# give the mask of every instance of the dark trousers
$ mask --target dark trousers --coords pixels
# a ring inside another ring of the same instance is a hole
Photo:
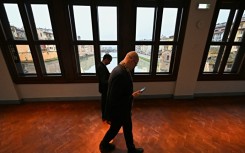
[[[101,92],[101,110],[102,116],[102,120],[105,120],[105,109],[107,94],[107,92],[103,92],[102,94]]]
[[[124,117],[123,119],[113,119],[111,120],[111,124],[109,129],[105,135],[102,141],[100,142],[103,144],[108,144],[118,133],[121,127],[123,127],[123,130],[124,136],[128,150],[131,150],[135,148],[135,146],[133,142],[132,126],[132,122],[131,115],[128,115],[128,117]]]

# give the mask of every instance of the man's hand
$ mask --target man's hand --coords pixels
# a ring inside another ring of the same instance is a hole
[[[132,95],[134,98],[140,96],[142,92],[139,90],[138,90],[134,92],[133,91]]]

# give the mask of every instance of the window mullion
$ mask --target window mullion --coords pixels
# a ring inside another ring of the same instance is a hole
[[[176,58],[178,48],[177,45],[173,45],[172,53],[170,66],[169,69],[169,73],[171,74],[175,73],[173,72],[175,65],[173,64],[176,64],[175,58]]]
[[[99,24],[98,17],[98,12],[97,8],[99,7],[97,7],[95,2],[92,2],[91,9],[92,24],[93,34],[94,47],[94,51],[95,61],[100,61],[100,54],[99,39],[99,31],[98,22]],[[96,63],[95,63],[96,65],[98,64]]]
[[[3,36],[4,36],[4,39],[8,40],[12,40],[13,38],[12,31],[11,33],[10,23],[6,21],[8,21],[7,15],[4,8],[3,3],[1,3],[0,6],[0,12],[1,10],[0,16],[3,20],[1,24],[2,24],[3,28],[3,29],[5,32]],[[10,28],[7,28],[8,27]]]
[[[16,64],[10,64],[12,65],[10,66],[14,65],[13,66],[14,69],[10,69],[12,70],[16,69],[15,70],[13,73],[16,75],[14,76],[18,76],[18,71],[19,72],[20,72],[19,74],[24,74],[23,68],[22,67],[20,63],[22,63],[19,61],[21,61],[18,54],[16,45],[14,44],[8,44],[8,49],[6,51],[8,52],[9,50],[9,54],[6,55],[9,57],[9,58],[11,62],[12,63],[12,62]],[[18,63],[20,64],[17,64]]]
[[[169,72],[172,74],[177,73],[176,69],[175,70],[176,72],[173,72],[174,69],[176,63],[175,57],[177,59],[178,52],[180,49],[180,45],[178,45],[181,40],[179,39],[181,34],[180,31],[181,31],[181,27],[184,27],[182,26],[181,25],[181,19],[183,16],[184,11],[183,8],[179,7],[178,9],[176,21],[175,35],[174,39],[172,52],[171,61],[169,69]],[[183,29],[182,31],[184,31]]]
[[[72,48],[74,52],[75,66],[76,64],[75,71],[77,73],[81,72],[80,71],[79,69],[80,69],[79,57],[78,50],[78,45],[79,45],[77,41],[77,34],[75,24],[74,12],[73,5],[70,4],[69,7],[70,20],[71,24],[70,23],[71,27],[71,32],[72,40],[71,38],[72,44]],[[76,76],[79,76],[75,74],[73,74]]]
[[[225,45],[222,45],[219,50],[219,51],[215,64],[213,72],[217,72],[222,74],[224,69],[224,67],[222,67],[224,64],[224,58],[227,56],[224,56],[230,53],[226,53],[230,51],[227,49],[232,47],[229,46],[229,47]],[[230,31],[232,24],[232,23],[235,13],[236,10],[234,9],[230,12],[227,23],[223,37],[222,42],[227,42]],[[231,40],[230,38],[229,40]]]
[[[231,29],[231,33],[230,37],[228,41],[228,46],[226,46],[225,52],[220,66],[219,73],[220,74],[222,74],[224,71],[226,64],[228,61],[229,55],[231,51],[232,45],[234,41],[237,29],[238,29],[243,13],[243,11],[241,10],[239,10],[236,17],[234,24],[233,23],[233,28]],[[229,17],[229,21],[233,19],[234,15],[233,16],[231,19]]]
[[[28,43],[29,44],[31,53],[33,57],[33,61],[36,69],[37,75],[38,77],[42,77],[43,75],[43,70],[45,70],[45,68],[44,64],[41,64],[40,61],[40,55],[36,49],[35,40],[34,42],[33,34],[35,34],[34,29],[35,27],[34,20],[31,9],[30,5],[28,4],[20,3],[22,4],[19,4],[20,13],[22,17],[23,23],[26,30],[26,32]]]
[[[71,23],[72,33],[72,37],[73,45],[75,40],[76,42],[77,34],[75,26],[74,12],[73,5],[70,4],[69,7],[70,13],[69,11],[71,22],[70,20]]]
[[[233,73],[239,73],[242,63],[243,60],[244,62],[245,50],[245,45],[243,42],[243,44],[239,49],[233,65],[231,71]]]
[[[16,69],[18,69],[18,65],[16,65],[14,60],[17,60],[19,63],[20,61],[18,54],[16,50],[17,50],[15,45],[13,45],[13,36],[11,30],[10,25],[7,18],[7,15],[4,8],[3,3],[1,3],[0,6],[0,11],[3,13],[0,13],[0,18],[4,20],[1,20],[0,22],[1,26],[0,31],[0,41],[2,52],[4,56],[6,61],[11,64],[7,64],[7,65],[9,69],[11,74],[12,74],[12,78],[16,79],[16,77],[18,74]],[[5,41],[7,41],[7,43],[2,43]],[[16,59],[13,58],[15,57]],[[22,67],[21,70],[22,72]],[[14,54],[16,55],[13,55]]]
[[[229,15],[225,30],[223,37],[222,42],[227,42],[228,41],[228,37],[230,33],[231,27],[233,23],[232,24],[233,20],[236,10],[234,9],[232,9]]]
[[[241,19],[243,15],[243,10],[238,10],[238,12],[236,16],[235,15],[236,18],[233,24],[233,26],[231,30],[231,34],[229,40],[227,41],[231,42],[235,42],[234,41],[236,34],[237,31],[240,24]]]
[[[222,61],[223,53],[225,52],[224,49],[228,50],[226,49],[228,48],[224,46],[226,45],[221,45],[219,49],[218,55],[214,66],[213,72],[218,72],[220,69],[219,70],[220,66],[220,62]]]
[[[177,16],[176,21],[175,31],[174,35],[175,37],[174,38],[174,42],[178,42],[179,38],[181,23],[181,19],[183,11],[183,9],[182,8],[178,8]]]
[[[58,20],[56,17],[56,11],[53,11],[56,9],[61,10],[62,6],[55,3],[47,2],[48,11],[49,11],[51,25],[53,33],[54,40],[48,40],[48,42],[51,42],[53,46],[54,44],[56,47],[56,51],[59,65],[61,76],[65,76],[68,79],[72,78],[71,75],[67,74],[73,72],[72,64],[69,64],[73,62],[71,62],[68,64],[64,64],[64,56],[65,48],[64,50],[62,45],[61,47],[61,43],[58,43],[62,40],[61,39],[59,35],[59,31],[58,27],[61,27],[62,31],[65,31],[66,33],[66,27],[62,27],[57,23],[60,23],[56,21]],[[59,13],[60,17],[61,15],[64,16],[64,15],[60,13],[60,10]],[[67,67],[69,67],[69,73],[68,71],[64,71],[68,69]],[[45,62],[46,61],[43,61],[43,65]],[[66,46],[67,46],[67,44],[63,45]],[[64,22],[63,18],[62,21],[63,22]],[[42,54],[42,50],[40,53]],[[47,73],[46,69],[45,72]],[[43,58],[43,55],[42,56]]]
[[[242,67],[242,61],[244,64],[245,60],[245,43],[241,43],[241,45],[238,52],[231,71],[232,72],[234,73],[240,71],[239,69],[243,68]],[[245,40],[245,34],[243,34],[241,41],[242,42],[244,42]],[[244,9],[243,11],[245,11]]]
[[[151,75],[155,76],[156,74],[157,64],[158,60],[158,56],[160,40],[161,26],[163,11],[163,7],[156,7],[155,10],[155,15],[154,20],[155,20],[153,36],[154,45],[152,49],[153,50],[152,55],[152,59],[151,68],[150,73],[151,71]]]
[[[221,56],[222,59],[218,59],[221,61],[216,61],[216,65],[218,63],[220,63],[220,68],[219,66],[218,74],[220,74],[220,75],[224,73],[225,66],[229,56],[230,52],[230,51],[232,47],[231,45],[227,46],[225,48],[223,57]]]

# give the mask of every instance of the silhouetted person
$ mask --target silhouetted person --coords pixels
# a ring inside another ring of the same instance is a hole
[[[121,61],[119,65],[114,68],[110,75],[109,79],[107,99],[106,108],[106,119],[111,122],[110,127],[100,144],[100,151],[103,153],[115,149],[115,145],[109,143],[118,133],[121,127],[123,127],[123,131],[126,143],[128,149],[128,153],[142,153],[144,150],[141,148],[136,148],[133,141],[132,126],[131,112],[133,99],[141,94],[140,90],[133,92],[133,82],[131,72],[137,64],[139,60],[138,54],[134,51],[130,51],[132,52],[127,53],[126,57]]]
[[[101,106],[102,120],[105,121],[105,107],[107,95],[108,83],[108,81],[110,73],[107,68],[106,65],[110,64],[110,63],[112,60],[112,56],[109,54],[105,54],[103,57],[102,61],[97,65],[97,75],[99,79],[99,91],[101,94]]]

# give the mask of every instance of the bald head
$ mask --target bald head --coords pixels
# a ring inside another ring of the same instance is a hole
[[[125,66],[131,70],[135,68],[136,67],[139,60],[139,58],[138,54],[134,51],[131,51],[127,53],[125,57],[121,63],[125,64]]]
[[[131,58],[137,61],[138,63],[139,58],[137,53],[135,51],[131,51],[127,53],[125,58]]]

